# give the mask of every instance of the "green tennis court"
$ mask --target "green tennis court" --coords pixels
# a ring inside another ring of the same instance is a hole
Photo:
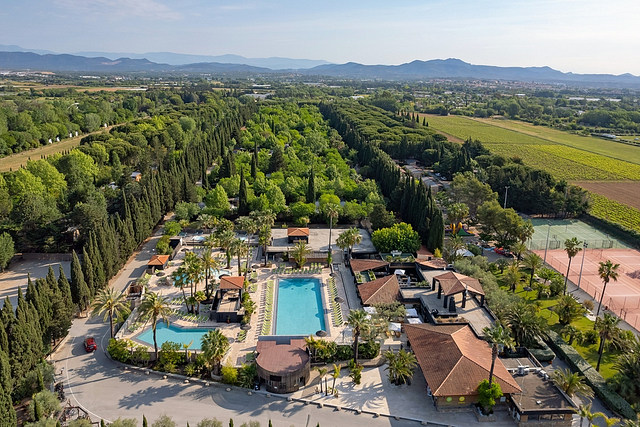
[[[546,248],[548,234],[548,250],[563,249],[565,240],[575,237],[582,242],[587,242],[589,249],[612,249],[617,248],[624,249],[628,248],[628,246],[605,233],[581,221],[574,219],[555,220],[539,219],[531,219],[535,231],[532,239],[527,242],[527,246],[529,250],[541,250]]]

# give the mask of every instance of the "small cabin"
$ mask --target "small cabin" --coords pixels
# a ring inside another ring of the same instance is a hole
[[[309,228],[288,228],[287,233],[288,243],[293,244],[297,243],[301,241],[307,243],[309,242],[309,237],[310,233]]]

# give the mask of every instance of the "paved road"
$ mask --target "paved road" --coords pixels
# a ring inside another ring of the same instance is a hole
[[[119,417],[142,419],[143,413],[151,421],[163,413],[170,415],[181,427],[188,422],[193,426],[204,417],[215,417],[226,422],[232,417],[237,424],[255,419],[266,426],[270,418],[275,426],[314,426],[318,423],[323,426],[414,427],[420,424],[412,421],[391,419],[384,417],[375,418],[371,415],[350,412],[295,403],[289,403],[279,398],[268,398],[263,394],[248,395],[239,389],[228,392],[218,384],[207,387],[197,384],[184,384],[176,380],[164,380],[158,376],[123,370],[105,354],[109,336],[108,326],[97,319],[75,319],[66,344],[53,356],[58,374],[62,370],[62,379],[65,385],[66,397],[89,412],[93,420],[104,419],[109,422]],[[123,289],[129,281],[139,277],[145,269],[146,263],[152,254],[158,235],[145,243],[142,249],[111,284],[117,289]],[[88,354],[84,350],[82,340],[87,335],[95,336],[99,346],[98,351]]]

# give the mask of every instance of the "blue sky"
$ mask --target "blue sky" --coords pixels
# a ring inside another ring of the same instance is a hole
[[[337,63],[352,61],[368,64],[398,64],[418,59],[423,60],[454,57],[475,64],[507,66],[547,66],[567,72],[587,73],[640,74],[640,2],[616,0],[511,0],[393,1],[359,0],[326,1],[164,0],[2,0],[0,10],[0,44],[15,44],[27,48],[52,50],[58,52],[94,51],[142,53],[156,51],[215,55],[231,53],[251,57],[277,56],[326,60]]]

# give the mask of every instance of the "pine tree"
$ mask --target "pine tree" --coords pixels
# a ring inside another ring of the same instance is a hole
[[[234,427],[234,424],[233,419],[230,419],[229,423],[229,427]]]
[[[148,427],[148,423],[145,415],[143,413],[143,416],[142,427]]]
[[[247,184],[244,177],[244,171],[245,170],[241,169],[240,174],[239,200],[238,203],[238,215],[243,216],[248,215],[249,211],[248,200],[247,188]]]
[[[0,389],[0,427],[13,427],[17,425],[17,416],[10,397],[4,390]]]
[[[34,421],[36,421],[36,422],[41,420],[43,416],[43,411],[39,401],[39,399],[34,399]]]
[[[306,196],[306,203],[315,203],[316,199],[315,180],[315,173],[313,168],[312,167],[309,177],[308,182],[308,186]]]
[[[71,275],[71,293],[73,302],[83,311],[88,307],[90,296],[89,290],[85,281],[80,262],[74,249],[72,254]]]

